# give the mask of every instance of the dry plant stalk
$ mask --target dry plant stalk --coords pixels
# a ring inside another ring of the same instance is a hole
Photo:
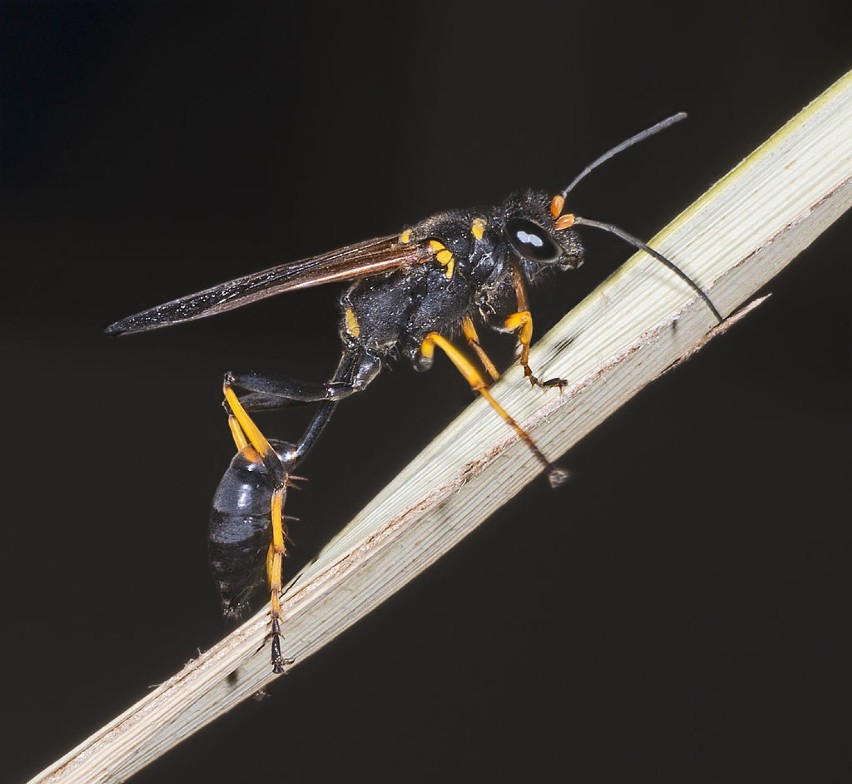
[[[295,667],[408,582],[463,538],[537,475],[541,467],[483,400],[476,400],[334,538],[284,593],[285,655],[293,658]],[[648,243],[681,265],[725,315],[734,313],[852,204],[852,74],[845,75],[727,175]],[[692,291],[644,253],[637,254],[536,344],[530,362],[548,375],[571,379],[563,394],[530,394],[516,367],[494,388],[495,396],[515,415],[550,459],[556,459],[652,380],[733,322],[714,327],[714,317]],[[269,624],[264,610],[34,778],[35,782],[112,782],[123,781],[200,728],[262,688],[273,678],[265,639]]]

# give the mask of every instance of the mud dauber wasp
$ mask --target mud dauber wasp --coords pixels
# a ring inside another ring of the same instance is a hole
[[[550,463],[526,432],[494,398],[488,388],[501,375],[480,344],[474,319],[497,331],[516,333],[520,364],[532,387],[563,389],[563,379],[538,379],[527,362],[534,327],[525,289],[557,272],[577,269],[584,261],[584,248],[575,227],[586,226],[607,231],[651,255],[687,283],[721,322],[723,318],[704,291],[675,264],[622,229],[564,212],[566,196],[586,175],[617,153],[686,117],[681,112],[635,135],[598,157],[556,196],[535,189],[511,195],[497,206],[441,212],[403,231],[251,274],[155,307],[116,322],[105,330],[109,334],[140,332],[221,313],[280,293],[332,282],[352,282],[340,298],[342,356],[330,381],[318,383],[252,373],[226,373],[223,387],[230,428],[238,450],[214,496],[210,532],[211,560],[226,614],[237,615],[247,607],[249,597],[266,572],[270,601],[273,672],[282,673],[287,662],[281,655],[280,604],[282,565],[286,551],[284,517],[285,496],[294,472],[314,446],[340,401],[366,388],[389,360],[402,355],[419,371],[431,368],[436,347],[445,353],[476,393],[484,397],[538,458],[554,488],[565,481],[568,473]],[[319,405],[301,438],[293,443],[266,438],[247,413],[312,403]],[[478,360],[479,366],[448,339],[460,332]]]

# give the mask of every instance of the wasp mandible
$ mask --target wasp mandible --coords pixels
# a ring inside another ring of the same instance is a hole
[[[588,226],[609,232],[651,255],[683,280],[705,303],[721,323],[722,316],[701,287],[670,260],[620,228],[581,217],[564,209],[569,192],[590,172],[617,153],[686,117],[682,112],[636,134],[594,160],[563,190],[553,195],[537,189],[511,195],[497,206],[452,210],[436,214],[402,231],[251,274],[152,308],[112,324],[105,332],[113,335],[145,331],[221,313],[281,293],[332,282],[351,282],[340,298],[341,359],[330,380],[320,383],[250,372],[226,373],[223,387],[230,426],[238,452],[217,491],[211,522],[211,555],[226,614],[238,614],[265,568],[270,595],[273,671],[282,673],[285,663],[280,650],[280,602],[282,564],[286,553],[283,501],[294,471],[311,451],[340,401],[365,389],[392,357],[403,356],[420,372],[432,366],[436,349],[444,353],[467,381],[473,391],[483,397],[534,453],[554,487],[564,483],[567,473],[550,462],[518,422],[494,398],[489,387],[501,375],[480,344],[476,324],[516,335],[520,367],[533,387],[564,387],[562,379],[538,379],[528,361],[534,326],[526,290],[557,272],[577,269],[584,262],[584,248],[576,227]],[[319,404],[303,435],[293,443],[267,440],[247,412],[274,410],[303,404]],[[461,350],[450,338],[461,333],[471,353]],[[242,575],[236,563],[244,559],[248,562]]]

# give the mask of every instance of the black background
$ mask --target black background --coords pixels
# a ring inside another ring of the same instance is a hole
[[[107,339],[102,327],[124,315],[237,275],[400,228],[440,209],[493,202],[526,185],[558,189],[603,149],[675,110],[688,110],[690,120],[607,164],[574,193],[576,211],[649,237],[851,66],[850,18],[844,2],[772,4],[745,1],[650,9],[647,4],[433,2],[402,7],[227,3],[2,3],[2,92],[2,349],[5,453],[0,584],[5,605],[2,779],[19,782],[37,773],[225,633],[206,559],[206,507],[232,450],[219,402],[222,371],[253,368],[320,380],[330,373],[338,354],[334,286],[295,294],[204,322],[126,339]],[[539,480],[409,587],[270,689],[271,699],[245,703],[137,775],[134,782],[328,780],[369,775],[379,780],[563,775],[584,782],[651,776],[657,781],[848,780],[850,773],[852,506],[849,495],[852,377],[848,217],[820,238],[771,284],[771,302],[680,370],[655,383],[566,457],[575,481],[556,493]],[[465,383],[441,361],[427,377],[400,366],[343,406],[308,464],[309,487],[291,500],[295,549],[289,570],[304,562],[471,399]],[[589,236],[587,266],[534,296],[537,327],[544,329],[630,254],[611,237]],[[282,438],[297,434],[305,417],[294,412],[266,426]]]

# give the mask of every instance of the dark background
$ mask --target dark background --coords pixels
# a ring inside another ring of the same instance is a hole
[[[224,370],[253,368],[322,380],[338,359],[335,287],[297,293],[211,320],[133,338],[108,339],[101,330],[118,317],[237,275],[397,229],[440,209],[494,202],[527,185],[558,189],[602,150],[676,110],[688,110],[690,120],[611,162],[574,192],[576,211],[649,237],[852,65],[849,9],[841,2],[773,3],[686,4],[654,12],[645,4],[431,2],[404,6],[255,3],[2,3],[0,37],[2,204],[3,516],[0,570],[6,632],[0,771],[7,782],[30,778],[226,633],[206,560],[206,507],[232,451],[218,392]],[[365,775],[380,780],[563,775],[586,783],[647,775],[658,781],[848,780],[850,775],[852,508],[849,492],[852,380],[848,217],[829,230],[771,284],[771,302],[678,371],[657,382],[564,458],[576,476],[558,493],[539,480],[408,588],[270,689],[271,699],[243,704],[135,777],[133,782],[334,780]],[[471,398],[464,382],[441,361],[427,377],[400,366],[344,405],[305,468],[311,484],[291,500],[296,570]],[[612,237],[588,236],[588,265],[534,295],[538,328],[551,324],[630,254]],[[288,438],[300,432],[304,413],[267,420],[267,431]]]

